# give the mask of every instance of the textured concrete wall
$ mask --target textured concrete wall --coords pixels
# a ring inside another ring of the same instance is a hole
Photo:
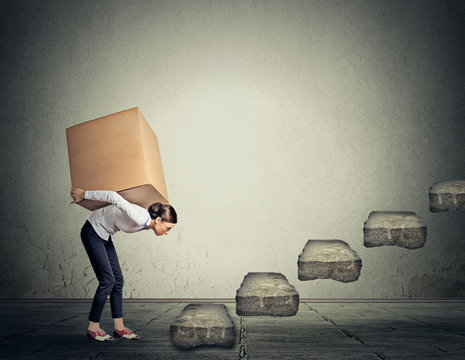
[[[60,297],[92,297],[97,284],[78,234],[88,211],[69,203],[70,180],[65,133],[66,127],[138,105],[158,136],[171,203],[177,208],[180,222],[170,236],[156,239],[151,233],[117,234],[116,245],[125,278],[124,297],[233,297],[245,274],[256,271],[283,273],[304,298],[408,298],[465,297],[465,213],[429,213],[428,188],[436,181],[465,178],[464,114],[465,104],[465,10],[460,1],[10,1],[0,1],[1,73],[0,298]],[[359,281],[346,284],[325,280],[301,282],[297,278],[297,258],[308,239],[340,239],[348,242],[364,261]],[[363,248],[363,223],[371,211],[415,211],[429,227],[425,247],[414,251],[395,247]]]

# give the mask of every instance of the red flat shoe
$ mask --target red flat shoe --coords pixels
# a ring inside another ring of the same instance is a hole
[[[118,330],[114,329],[113,334],[114,337],[119,338],[124,338],[133,340],[137,340],[141,338],[140,336],[134,333],[130,330],[127,328],[126,328],[122,330]]]
[[[100,329],[100,330],[94,332],[94,331],[87,330],[87,336],[99,341],[110,341],[115,340],[110,335],[106,334],[106,332]]]

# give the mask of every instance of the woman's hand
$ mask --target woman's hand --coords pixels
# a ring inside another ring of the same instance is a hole
[[[70,194],[73,199],[74,200],[70,203],[72,204],[76,203],[84,199],[85,194],[85,190],[84,190],[77,188],[71,188]]]

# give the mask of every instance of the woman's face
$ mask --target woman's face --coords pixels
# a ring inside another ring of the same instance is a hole
[[[154,231],[156,235],[156,236],[167,235],[170,230],[175,226],[175,224],[167,222],[162,221],[161,217],[158,217],[155,221]]]

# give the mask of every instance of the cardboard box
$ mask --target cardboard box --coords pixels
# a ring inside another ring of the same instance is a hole
[[[66,131],[72,186],[86,190],[112,190],[118,192],[127,200],[146,208],[155,202],[169,203],[157,137],[137,107],[136,107],[67,128]],[[90,210],[94,210],[109,204],[88,200],[82,200],[78,204]]]

